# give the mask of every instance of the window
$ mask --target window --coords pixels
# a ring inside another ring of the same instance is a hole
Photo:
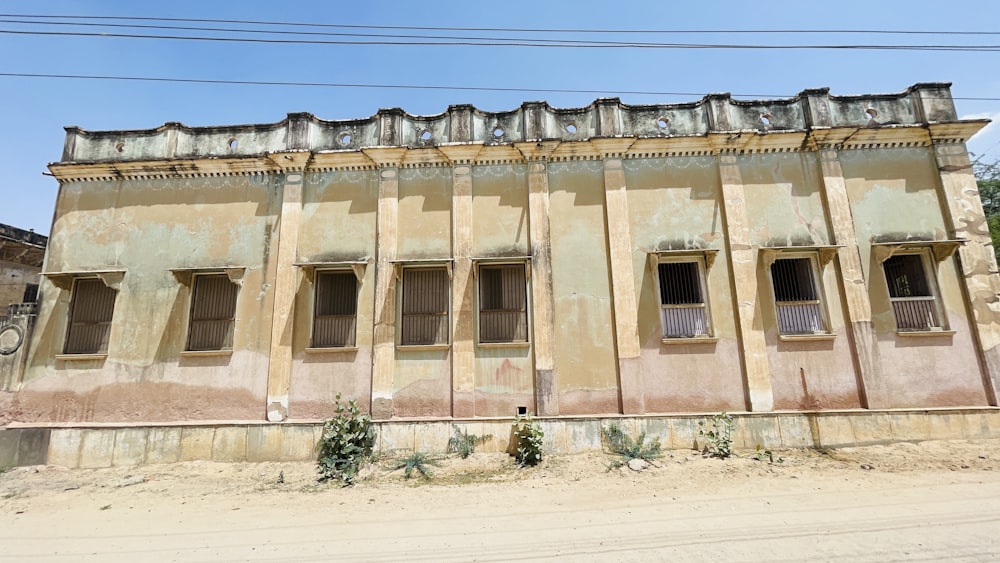
[[[527,302],[526,291],[525,264],[502,264],[490,265],[482,264],[478,268],[479,288],[479,342],[484,343],[524,343],[528,341]]]
[[[902,254],[889,257],[882,264],[888,286],[889,294],[898,331],[908,331],[939,330],[943,328],[938,311],[937,303],[926,264],[926,256],[922,254]]]
[[[37,299],[39,284],[26,284],[22,300],[23,303],[35,303]]]
[[[402,303],[400,345],[436,345],[447,344],[449,340],[449,275],[446,267],[402,267]]]
[[[780,334],[809,334],[826,332],[818,285],[816,281],[816,267],[813,257],[777,258],[772,264],[770,269],[776,307],[779,330]]]
[[[98,278],[80,278],[73,281],[69,323],[64,351],[65,354],[103,354],[107,352],[112,318],[117,291]]]
[[[711,334],[704,279],[704,262],[699,258],[678,260],[662,261],[657,264],[657,268],[661,308],[660,313],[663,339],[705,337]]]
[[[196,351],[232,350],[234,323],[239,286],[232,282],[227,274],[200,274],[194,276],[193,293],[191,304],[189,333],[186,350]]]
[[[312,347],[316,348],[355,347],[357,303],[357,277],[353,271],[316,271],[315,276],[315,303],[313,325]]]

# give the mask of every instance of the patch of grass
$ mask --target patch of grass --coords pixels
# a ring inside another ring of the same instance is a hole
[[[474,434],[471,434],[457,427],[454,427],[454,436],[449,439],[447,449],[448,453],[457,453],[462,459],[466,459],[474,452],[476,447],[484,443],[488,440],[492,438],[492,435],[479,436]]]
[[[755,448],[755,452],[753,456],[753,460],[765,462],[770,464],[779,463],[783,463],[785,458],[779,457],[776,458],[770,449],[765,449],[758,443]]]
[[[393,470],[404,469],[404,479],[410,479],[415,471],[419,473],[425,479],[430,479],[433,475],[431,471],[427,466],[441,467],[439,463],[422,452],[415,451],[408,456],[397,462]]]
[[[646,440],[646,432],[642,431],[637,437],[633,438],[625,433],[616,422],[601,428],[603,441],[609,452],[617,457],[611,461],[610,468],[617,468],[627,464],[634,459],[640,459],[647,462],[652,462],[663,456],[659,439]]]

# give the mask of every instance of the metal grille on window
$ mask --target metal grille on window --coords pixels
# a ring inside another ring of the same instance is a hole
[[[925,330],[941,327],[934,296],[931,290],[924,268],[922,255],[905,254],[890,257],[883,264],[896,323],[899,330]]]
[[[504,343],[527,342],[527,318],[525,268],[522,263],[512,265],[482,265],[479,269],[480,309],[479,322],[479,337],[481,343]]]
[[[661,306],[661,318],[664,338],[681,338],[707,335],[706,309],[699,272],[698,262],[666,262],[658,265]]]
[[[402,284],[402,321],[400,343],[404,345],[423,345],[446,344],[448,340],[449,280],[447,270],[443,268],[404,268]]]
[[[231,281],[226,274],[219,275],[199,275],[195,277],[191,310],[191,317],[187,351],[227,350],[232,349],[234,322],[238,290],[238,286]]]
[[[782,334],[811,334],[825,330],[818,293],[814,279],[813,266],[810,258],[789,258],[776,260],[771,266],[771,271],[777,311],[779,330]]]
[[[70,323],[64,352],[68,354],[90,354],[105,353],[107,350],[115,300],[118,292],[108,287],[101,279],[77,279],[74,284],[70,312]]]
[[[315,313],[313,329],[313,347],[351,347],[355,345],[357,301],[357,279],[353,272],[317,272],[315,278]]]

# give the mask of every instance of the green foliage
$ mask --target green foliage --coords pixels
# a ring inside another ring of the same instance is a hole
[[[427,466],[429,465],[439,467],[440,465],[437,461],[420,452],[415,451],[400,461],[394,466],[394,470],[403,469],[405,478],[410,479],[414,471],[418,472],[426,479],[431,479],[432,473]]]
[[[705,438],[704,454],[721,459],[726,459],[732,455],[732,435],[734,424],[734,418],[725,412],[721,412],[706,420],[699,421],[699,437]]]
[[[753,459],[757,461],[768,462],[769,464],[778,463],[783,463],[784,459],[780,457],[775,458],[773,453],[771,450],[762,448],[761,444],[756,444],[755,452]]]
[[[362,414],[356,401],[352,400],[345,404],[338,393],[335,403],[335,417],[325,422],[322,437],[318,445],[319,453],[318,465],[319,481],[337,480],[345,487],[353,484],[362,465],[371,458],[376,438],[376,431],[369,415]]]
[[[542,459],[544,434],[539,424],[532,419],[530,415],[517,417],[514,423],[513,430],[516,446],[515,459],[521,467],[537,465]]]
[[[650,462],[662,457],[661,446],[659,439],[653,439],[648,442],[646,440],[646,434],[644,430],[634,439],[625,433],[616,422],[601,429],[603,440],[609,452],[619,457],[611,462],[611,468],[616,468],[626,464],[633,459],[639,459]]]
[[[461,458],[465,459],[475,451],[476,446],[483,444],[493,436],[491,435],[480,436],[471,434],[457,427],[453,427],[455,436],[449,439],[447,449],[448,453],[458,453]]]

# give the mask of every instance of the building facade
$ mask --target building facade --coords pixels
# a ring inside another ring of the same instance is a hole
[[[0,392],[8,391],[16,384],[15,377],[22,372],[25,358],[26,341],[31,332],[36,311],[36,302],[47,237],[8,225],[0,224]]]
[[[377,419],[476,419],[530,412],[543,416],[995,406],[1000,373],[1000,280],[965,143],[986,121],[957,119],[948,84],[919,84],[895,95],[833,96],[825,89],[807,90],[788,100],[740,101],[714,94],[693,103],[635,106],[603,98],[584,108],[558,109],[536,102],[499,114],[457,105],[436,116],[413,116],[394,108],[354,121],[326,121],[301,113],[275,124],[193,128],[170,122],[154,130],[93,132],[68,127],[63,160],[49,166],[61,186],[40,289],[39,311],[24,366],[16,375],[16,420],[27,423],[306,420],[328,417],[337,394],[356,400]]]

